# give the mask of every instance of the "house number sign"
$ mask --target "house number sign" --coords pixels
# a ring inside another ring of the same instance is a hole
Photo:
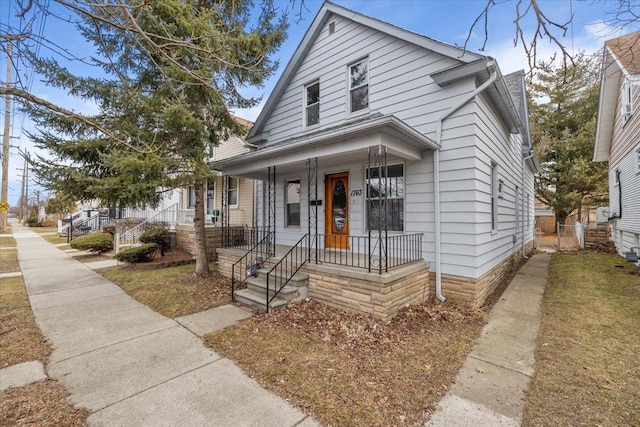
[[[362,194],[362,189],[352,189],[350,193],[350,196],[361,196]]]

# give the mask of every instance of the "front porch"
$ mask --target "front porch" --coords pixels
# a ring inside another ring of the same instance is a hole
[[[349,311],[367,314],[385,320],[391,318],[406,305],[422,303],[430,297],[429,274],[428,263],[421,258],[421,234],[390,236],[384,252],[379,251],[379,238],[373,244],[363,237],[349,236],[351,242],[348,249],[327,248],[324,243],[328,236],[304,236],[296,246],[272,245],[266,238],[247,252],[245,240],[240,240],[236,228],[235,243],[244,245],[235,247],[231,245],[218,249],[218,271],[223,275],[232,279],[234,297],[253,307],[268,311],[308,297],[325,303],[331,306]],[[364,252],[367,247],[372,250],[371,254]]]

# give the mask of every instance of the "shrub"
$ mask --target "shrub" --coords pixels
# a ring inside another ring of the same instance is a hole
[[[130,248],[122,251],[116,254],[115,257],[118,261],[124,262],[137,263],[149,262],[153,260],[158,246],[156,243],[149,243],[139,246]]]
[[[27,218],[26,221],[27,226],[32,227],[37,227],[42,226],[37,217],[29,217],[31,218]]]
[[[72,248],[80,250],[88,250],[100,253],[105,252],[113,248],[113,238],[110,233],[96,232],[82,236],[72,240],[70,244]]]
[[[148,230],[141,234],[139,238],[140,242],[145,243],[156,243],[160,250],[161,256],[164,256],[165,251],[168,251],[170,246],[169,237],[169,233],[167,229],[161,227],[157,227]]]

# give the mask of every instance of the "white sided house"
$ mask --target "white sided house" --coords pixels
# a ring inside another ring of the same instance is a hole
[[[636,253],[640,253],[640,31],[604,42],[601,88],[594,155],[594,161],[609,161],[609,222],[612,228],[612,235],[617,252],[623,255],[635,248]]]
[[[264,232],[249,252],[230,248],[219,250],[219,271],[233,277],[235,297],[271,309],[284,303],[281,294],[307,296],[340,308],[388,319],[407,304],[418,303],[435,294],[441,300],[450,298],[478,307],[533,247],[533,176],[537,167],[531,151],[523,72],[502,76],[495,59],[469,52],[326,2],[321,8],[279,80],[246,140],[256,146],[250,153],[212,163],[224,176],[258,179],[257,222]],[[291,289],[308,279],[308,290]],[[256,264],[266,267],[244,283],[255,272]]]

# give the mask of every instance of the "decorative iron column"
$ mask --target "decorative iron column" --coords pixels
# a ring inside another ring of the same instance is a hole
[[[309,240],[308,249],[308,260],[317,262],[318,240],[318,197],[317,176],[318,172],[317,163],[317,157],[307,160],[308,173],[307,184],[308,229]]]
[[[368,152],[367,190],[368,206],[368,214],[367,218],[368,226],[368,241],[369,271],[377,268],[379,274],[388,271],[387,249],[388,243],[387,202],[389,187],[387,156],[387,151],[385,146],[379,145],[375,147],[369,147]],[[372,244],[372,232],[375,226],[377,234]],[[370,216],[375,212],[377,220],[372,222]],[[378,256],[377,262],[374,261],[373,256],[376,252]],[[373,197],[372,192],[376,192],[378,197]],[[375,203],[377,200],[377,207]]]
[[[223,189],[221,197],[222,205],[222,229],[223,247],[230,247],[229,236],[229,211],[228,202],[229,176],[224,174],[222,177]]]
[[[270,241],[271,251],[272,255],[275,255],[276,229],[276,167],[272,166],[268,168],[268,204],[267,208],[268,214],[268,221],[267,232],[271,234],[271,243]]]

